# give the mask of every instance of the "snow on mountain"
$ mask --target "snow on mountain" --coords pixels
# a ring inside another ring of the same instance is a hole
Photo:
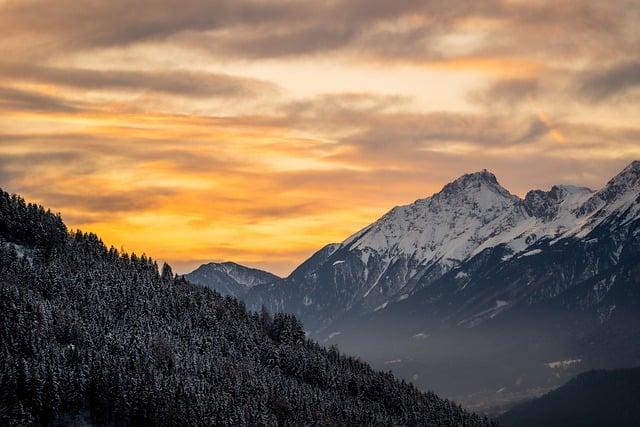
[[[481,172],[465,175],[444,187],[442,191],[429,198],[419,200],[409,205],[394,208],[371,226],[352,236],[343,243],[344,247],[361,250],[364,254],[371,251],[384,254],[387,260],[403,255],[425,264],[435,259],[441,259],[447,264],[467,258],[475,248],[489,238],[510,229],[526,216],[518,198],[499,185],[494,175],[485,170]]]
[[[375,222],[356,233],[340,244],[329,245],[300,266],[290,277],[268,288],[259,286],[248,294],[248,303],[255,305],[264,304],[273,309],[295,312],[314,327],[329,322],[335,317],[353,310],[362,313],[380,311],[386,301],[401,301],[489,248],[503,248],[502,262],[539,254],[539,245],[544,242],[552,244],[568,237],[582,238],[612,215],[624,215],[628,221],[639,216],[640,162],[633,162],[597,193],[584,187],[557,184],[548,191],[532,190],[522,199],[502,187],[494,175],[486,170],[465,175],[448,184],[438,193],[405,206],[395,207]]]
[[[184,276],[190,282],[211,288],[224,295],[229,295],[237,297],[241,297],[251,288],[258,285],[275,282],[281,278],[268,272],[257,269],[247,267],[231,262],[218,263],[212,262],[202,265],[192,272]]]
[[[558,383],[558,369],[539,369],[551,360],[568,360],[579,354],[585,367],[637,363],[640,347],[637,343],[640,317],[640,162],[634,162],[596,192],[585,187],[557,185],[548,190],[533,190],[521,198],[503,188],[492,173],[485,171],[464,175],[431,196],[405,206],[396,207],[343,242],[326,246],[297,268],[289,277],[268,285],[257,285],[244,296],[248,306],[257,310],[264,304],[269,310],[294,313],[301,319],[310,335],[324,341],[334,331],[330,341],[382,366],[388,360],[403,360],[392,366],[401,375],[419,383],[423,377],[443,390],[458,382],[469,392],[504,389],[506,383],[516,393]],[[456,365],[461,370],[456,380],[446,368]]]
[[[623,197],[631,194],[631,198],[637,196],[640,185],[640,161],[634,161],[621,172],[607,183],[605,187],[596,193],[583,204],[577,212],[577,216],[584,216],[590,214],[607,205],[611,205],[617,202],[628,202],[629,198]]]
[[[594,192],[590,188],[565,185],[557,185],[547,192],[540,190],[529,191],[521,203],[527,214],[513,228],[486,241],[475,250],[471,255],[475,255],[488,248],[503,244],[514,253],[519,253],[543,238],[556,238],[566,233],[579,231],[585,221],[578,218],[575,212]]]
[[[594,194],[581,206],[575,212],[578,217],[583,219],[585,225],[578,233],[579,236],[585,236],[588,231],[604,221],[611,216],[624,216],[628,222],[640,216],[640,161],[634,161],[621,172],[608,182],[606,186]]]

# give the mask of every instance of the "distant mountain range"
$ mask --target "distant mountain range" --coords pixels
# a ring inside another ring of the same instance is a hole
[[[241,297],[245,295],[249,289],[255,286],[275,282],[281,278],[271,273],[257,269],[246,267],[233,262],[228,262],[218,263],[212,262],[202,265],[192,272],[184,276],[189,282],[201,285],[217,291],[223,295],[228,295],[236,297]]]
[[[502,416],[501,420],[506,427],[535,427],[539,426],[554,427],[594,427],[605,426],[628,427],[640,425],[640,368],[631,368],[609,371],[604,370],[585,372],[561,387],[539,398],[518,405]]]
[[[514,398],[556,386],[575,373],[588,368],[631,366],[640,362],[640,162],[634,161],[598,191],[567,185],[555,185],[548,191],[532,190],[522,199],[503,188],[493,174],[485,170],[460,177],[430,197],[394,209],[341,243],[326,245],[284,279],[251,287],[243,297],[249,308],[258,309],[263,305],[273,312],[290,312],[301,318],[312,337],[366,358],[377,366],[392,370],[422,385],[473,403]]]

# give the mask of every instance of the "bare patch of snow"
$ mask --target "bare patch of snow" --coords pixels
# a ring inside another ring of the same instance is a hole
[[[413,338],[417,340],[425,340],[429,338],[430,336],[430,334],[426,334],[426,333],[421,332],[414,335],[413,334]]]
[[[543,251],[540,249],[536,249],[527,252],[520,255],[520,257],[526,257],[531,256],[542,253]]]
[[[463,279],[468,277],[469,275],[465,272],[461,271],[457,273],[455,277],[457,279]]]
[[[548,367],[552,369],[564,369],[580,364],[583,360],[578,358],[579,359],[572,359],[559,361],[551,362],[544,364]]]
[[[457,323],[458,326],[466,324],[468,328],[472,328],[478,325],[487,319],[491,319],[495,317],[502,311],[509,306],[509,302],[502,300],[496,300],[494,306],[488,309],[482,311],[469,318],[463,320]]]
[[[375,307],[374,311],[378,311],[386,308],[388,304],[388,301],[385,301],[385,302],[376,308]]]

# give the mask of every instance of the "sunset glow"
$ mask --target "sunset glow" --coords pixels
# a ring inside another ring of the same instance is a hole
[[[109,244],[171,262],[182,273],[205,261],[230,260],[284,274],[325,244],[342,240],[395,206],[426,197],[462,173],[488,168],[513,192],[522,195],[532,182],[542,189],[561,182],[598,186],[640,154],[640,6],[638,2],[546,1],[427,2],[417,1],[175,1],[3,0],[0,9],[0,187],[61,212],[67,225],[98,233]]]

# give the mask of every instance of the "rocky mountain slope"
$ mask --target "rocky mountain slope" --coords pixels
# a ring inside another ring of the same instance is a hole
[[[409,378],[428,376],[446,393],[471,392],[505,393],[555,385],[576,371],[549,368],[546,364],[561,360],[581,360],[580,368],[629,366],[640,358],[640,341],[630,341],[640,330],[640,161],[632,163],[598,191],[559,184],[548,191],[534,190],[521,199],[500,186],[494,175],[486,171],[465,175],[432,196],[391,210],[385,216],[341,243],[325,247],[283,281],[253,288],[245,297],[250,307],[265,305],[272,310],[298,314],[314,337],[337,344]],[[470,368],[456,370],[460,378],[441,376],[443,363]]]
[[[638,214],[637,202],[640,162],[634,162],[597,193],[586,188],[562,185],[555,186],[549,191],[531,190],[523,200],[511,194],[499,184],[494,175],[486,171],[466,175],[445,186],[441,192],[408,205],[394,208],[380,219],[339,244],[325,248],[311,259],[324,258],[323,262],[305,263],[289,277],[275,286],[258,286],[247,295],[247,301],[255,305],[266,303],[269,308],[299,313],[315,331],[348,311],[364,313],[382,309],[392,302],[405,299],[488,248],[503,247],[505,261],[513,256],[532,255],[541,242],[570,237],[583,238],[607,218],[622,214],[625,209],[632,209],[626,215],[630,218]]]
[[[262,270],[251,268],[231,262],[218,263],[212,262],[200,266],[190,273],[184,276],[189,282],[207,287],[216,291],[223,295],[228,295],[236,297],[243,297],[249,289],[255,286],[275,282],[281,278],[273,274]]]

